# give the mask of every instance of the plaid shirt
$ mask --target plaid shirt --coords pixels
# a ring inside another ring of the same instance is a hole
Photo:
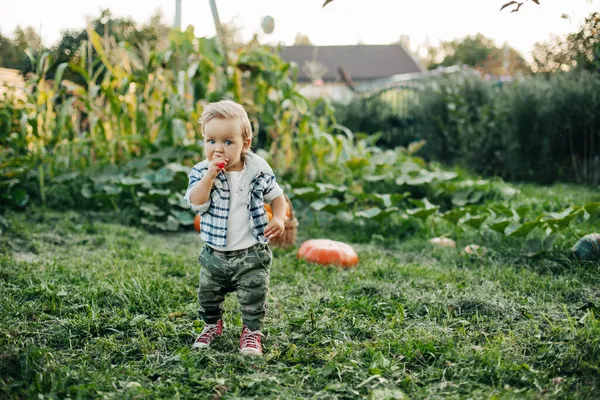
[[[225,174],[221,171],[214,180],[209,199],[206,203],[199,205],[192,204],[190,198],[191,190],[203,177],[208,170],[209,162],[204,160],[193,167],[189,175],[189,185],[184,198],[191,209],[202,216],[200,237],[206,243],[214,247],[225,247],[227,243],[227,236],[228,216],[230,204],[230,188]],[[247,203],[252,235],[261,243],[268,243],[268,239],[264,235],[264,230],[269,221],[264,206],[283,194],[283,190],[279,186],[272,170],[266,161],[254,153],[250,152],[246,156],[245,176],[244,182],[249,183],[247,192],[248,196]]]

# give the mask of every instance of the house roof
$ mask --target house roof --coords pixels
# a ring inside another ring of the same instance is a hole
[[[287,46],[281,50],[280,55],[285,61],[296,62],[299,66],[299,81],[313,80],[307,75],[307,64],[315,60],[327,69],[320,79],[324,81],[340,81],[339,67],[343,68],[350,76],[353,81],[370,80],[389,77],[398,74],[422,72],[425,70],[402,45],[396,44],[394,45],[361,45],[339,46],[315,46],[309,45]],[[317,64],[315,71],[319,69]]]

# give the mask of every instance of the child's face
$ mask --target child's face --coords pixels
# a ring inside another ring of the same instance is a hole
[[[242,133],[241,123],[236,119],[222,119],[214,118],[207,123],[204,127],[204,142],[205,154],[208,160],[212,160],[218,158],[227,160],[226,170],[241,170],[243,166],[241,159],[242,151],[250,146],[251,139],[244,141]]]

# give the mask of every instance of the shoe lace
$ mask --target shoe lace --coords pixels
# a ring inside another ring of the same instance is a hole
[[[247,347],[258,348],[260,344],[260,338],[265,336],[264,335],[264,334],[258,330],[254,331],[246,330],[243,336],[242,341],[242,347],[246,348]]]
[[[216,324],[205,324],[205,325],[197,340],[197,341],[201,341],[206,342],[213,339],[217,334],[218,332],[218,325]]]

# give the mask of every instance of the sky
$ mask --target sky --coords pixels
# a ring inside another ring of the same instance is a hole
[[[575,31],[592,11],[600,11],[600,0],[541,0],[539,6],[530,1],[524,5],[518,13],[511,13],[507,10],[500,12],[500,7],[509,0],[336,0],[323,8],[323,0],[216,0],[221,22],[233,22],[240,27],[244,40],[259,32],[261,19],[268,14],[275,19],[275,31],[269,35],[261,34],[264,42],[281,42],[292,45],[297,32],[307,35],[314,45],[389,44],[398,40],[401,35],[409,35],[412,50],[428,41],[433,45],[437,43],[479,33],[491,38],[499,45],[507,43],[528,58],[535,43],[548,40],[551,35],[563,35]],[[87,17],[97,17],[102,9],[109,8],[114,15],[123,17],[128,16],[140,23],[146,22],[157,10],[161,9],[166,21],[174,21],[176,0],[0,0],[0,33],[11,38],[16,26],[33,26],[41,30],[43,44],[48,47],[57,43],[63,30],[84,28]],[[208,0],[182,0],[182,26],[193,25],[198,36],[212,36],[216,32]],[[560,18],[564,14],[570,15],[570,19]]]

